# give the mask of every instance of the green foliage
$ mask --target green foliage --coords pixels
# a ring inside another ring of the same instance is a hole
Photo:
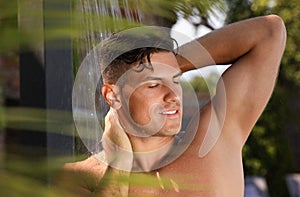
[[[257,16],[264,15],[270,13],[271,13],[271,7],[273,6],[270,0],[226,0],[228,5],[228,9],[226,21],[230,23],[234,21],[241,20]]]
[[[56,189],[51,185],[46,184],[47,181],[45,177],[53,177],[57,171],[62,165],[66,158],[48,158],[32,159],[28,158],[26,159],[9,155],[12,159],[7,159],[6,162],[1,164],[0,169],[0,196],[7,196],[14,197],[25,196],[38,197],[42,196],[49,197],[57,197],[64,196],[68,197],[69,195],[60,191]]]
[[[217,12],[224,12],[226,7],[223,0],[207,0],[203,1],[193,0],[167,0],[163,1],[159,0],[146,1],[142,0],[138,1],[129,0],[125,1],[119,1],[119,11],[114,9],[118,8],[115,3],[108,0],[91,1],[87,0],[83,1],[59,0],[44,1],[40,0],[14,0],[8,1],[4,0],[0,0],[0,35],[1,39],[0,46],[0,53],[2,54],[11,51],[18,51],[20,46],[24,48],[34,45],[41,45],[39,38],[50,40],[64,38],[76,38],[80,37],[87,27],[93,29],[90,34],[94,31],[105,33],[114,31],[138,25],[132,18],[117,15],[108,10],[114,10],[117,13],[124,9],[137,10],[145,15],[141,20],[155,20],[160,17],[156,22],[164,18],[167,22],[160,25],[166,25],[169,27],[176,22],[178,13],[182,13],[187,18],[192,16],[207,19],[213,14]],[[84,1],[85,7],[91,6],[89,9],[79,8]],[[103,13],[103,6],[106,6],[106,11]],[[100,6],[101,11],[94,9]],[[82,25],[82,21],[89,24]],[[48,23],[44,27],[43,23]],[[73,8],[70,8],[70,3]]]
[[[269,103],[261,117],[258,121],[251,134],[243,150],[244,167],[246,175],[257,175],[266,177],[268,183],[270,196],[287,196],[287,191],[285,185],[285,176],[292,171],[292,161],[290,148],[285,137],[285,131],[286,123],[289,117],[288,108],[284,105],[287,99],[284,92],[280,87],[276,87],[273,95]]]
[[[210,95],[214,95],[216,91],[216,87],[219,77],[218,73],[211,71],[208,76],[204,77],[200,76],[196,76],[191,79],[190,82],[191,85],[194,89],[198,97]]]
[[[300,87],[300,50],[299,45],[300,41],[299,34],[300,24],[299,20],[300,16],[300,2],[296,0],[286,1],[282,0],[278,0],[277,5],[275,8],[276,13],[278,13],[283,19],[286,25],[288,37],[287,35],[287,46],[285,51],[285,55],[282,62],[283,66],[281,72],[282,76],[284,85],[288,85],[293,87],[296,89]]]
[[[0,46],[0,54],[2,51],[2,53],[9,49],[9,50],[13,49],[17,49],[17,47],[19,42],[20,36],[18,32],[17,25],[17,1],[14,0],[10,1],[0,0],[0,6],[1,4],[0,13],[0,35],[1,39]]]
[[[190,82],[196,93],[203,93],[208,94],[209,92],[208,88],[203,77],[197,76],[193,78]]]
[[[0,105],[0,136],[2,134],[3,130],[5,127],[5,120],[4,113],[4,109],[1,103]]]
[[[200,19],[208,19],[213,15],[217,15],[217,12],[223,12],[226,10],[226,6],[225,1],[221,0],[201,0],[203,1],[195,0],[167,0],[163,1],[159,0],[147,1],[142,1],[142,0],[138,2],[142,4],[142,11],[147,12],[163,17],[167,18],[173,22],[176,22],[178,12],[182,14],[184,18],[191,18],[191,17]],[[155,10],[155,12],[152,11]]]

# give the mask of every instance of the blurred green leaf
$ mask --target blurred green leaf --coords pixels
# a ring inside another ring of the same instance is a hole
[[[118,29],[122,29],[138,25],[138,23],[133,20],[120,15],[116,16],[110,11],[116,9],[115,4],[109,2],[104,0],[100,3],[85,1],[84,7],[80,8],[80,2],[76,1],[72,1],[72,8],[68,7],[69,1],[50,1],[52,6],[43,6],[43,0],[14,0],[10,1],[0,0],[0,37],[2,38],[0,44],[0,53],[4,53],[11,50],[18,51],[20,47],[32,46],[41,42],[40,38],[44,38],[48,40],[52,40],[64,38],[79,38],[87,27],[94,29],[88,33],[112,32]],[[226,10],[226,4],[221,0],[207,0],[203,1],[193,0],[169,0],[163,1],[159,0],[147,1],[135,1],[130,0],[126,1],[119,1],[119,6],[120,12],[125,9],[138,10],[148,16],[156,16],[167,19],[172,24],[176,23],[178,13],[182,13],[185,18],[196,17],[204,19],[208,19],[211,15],[215,15]],[[95,10],[97,8],[88,8],[88,6],[102,6],[106,4],[107,8],[99,8],[108,12],[103,12]],[[151,21],[155,19],[150,17]],[[146,16],[143,20],[147,20]],[[82,24],[84,21],[85,25]],[[188,21],[193,22],[193,20]]]
[[[59,158],[37,159],[33,160],[28,158],[29,159],[23,159],[16,157],[12,157],[14,158],[8,160],[3,164],[1,164],[0,173],[0,195],[3,196],[17,197],[22,196],[28,196],[37,197],[44,196],[48,197],[71,196],[58,190],[55,187],[51,186],[51,179],[50,177],[54,176],[58,169],[60,169],[63,163],[68,158]]]

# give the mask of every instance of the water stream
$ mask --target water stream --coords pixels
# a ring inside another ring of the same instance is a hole
[[[97,152],[99,148],[98,144],[102,136],[103,130],[103,120],[109,108],[101,94],[101,90],[102,82],[99,67],[99,54],[92,50],[97,48],[102,41],[113,33],[129,27],[127,26],[135,26],[139,24],[141,20],[140,15],[141,15],[137,5],[138,1],[126,0],[80,0],[75,6],[75,12],[76,14],[74,23],[77,31],[79,30],[79,35],[75,42],[76,43],[75,50],[76,61],[74,66],[77,71],[73,92],[73,115],[78,133],[83,143],[90,152]]]

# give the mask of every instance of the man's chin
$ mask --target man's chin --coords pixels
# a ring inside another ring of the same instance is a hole
[[[160,130],[156,135],[157,136],[173,136],[179,133],[181,127],[180,126],[178,127],[179,126],[172,128],[168,128]]]

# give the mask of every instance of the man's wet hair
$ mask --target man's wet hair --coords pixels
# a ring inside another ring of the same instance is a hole
[[[137,72],[139,72],[146,68],[153,70],[150,59],[151,54],[161,52],[171,52],[175,55],[177,54],[174,50],[174,42],[177,46],[177,42],[171,38],[170,33],[162,29],[155,27],[146,27],[148,28],[134,29],[131,31],[125,31],[118,33],[114,33],[107,39],[103,43],[101,47],[100,64],[102,73],[103,83],[115,84],[122,75],[128,70],[134,67]]]

